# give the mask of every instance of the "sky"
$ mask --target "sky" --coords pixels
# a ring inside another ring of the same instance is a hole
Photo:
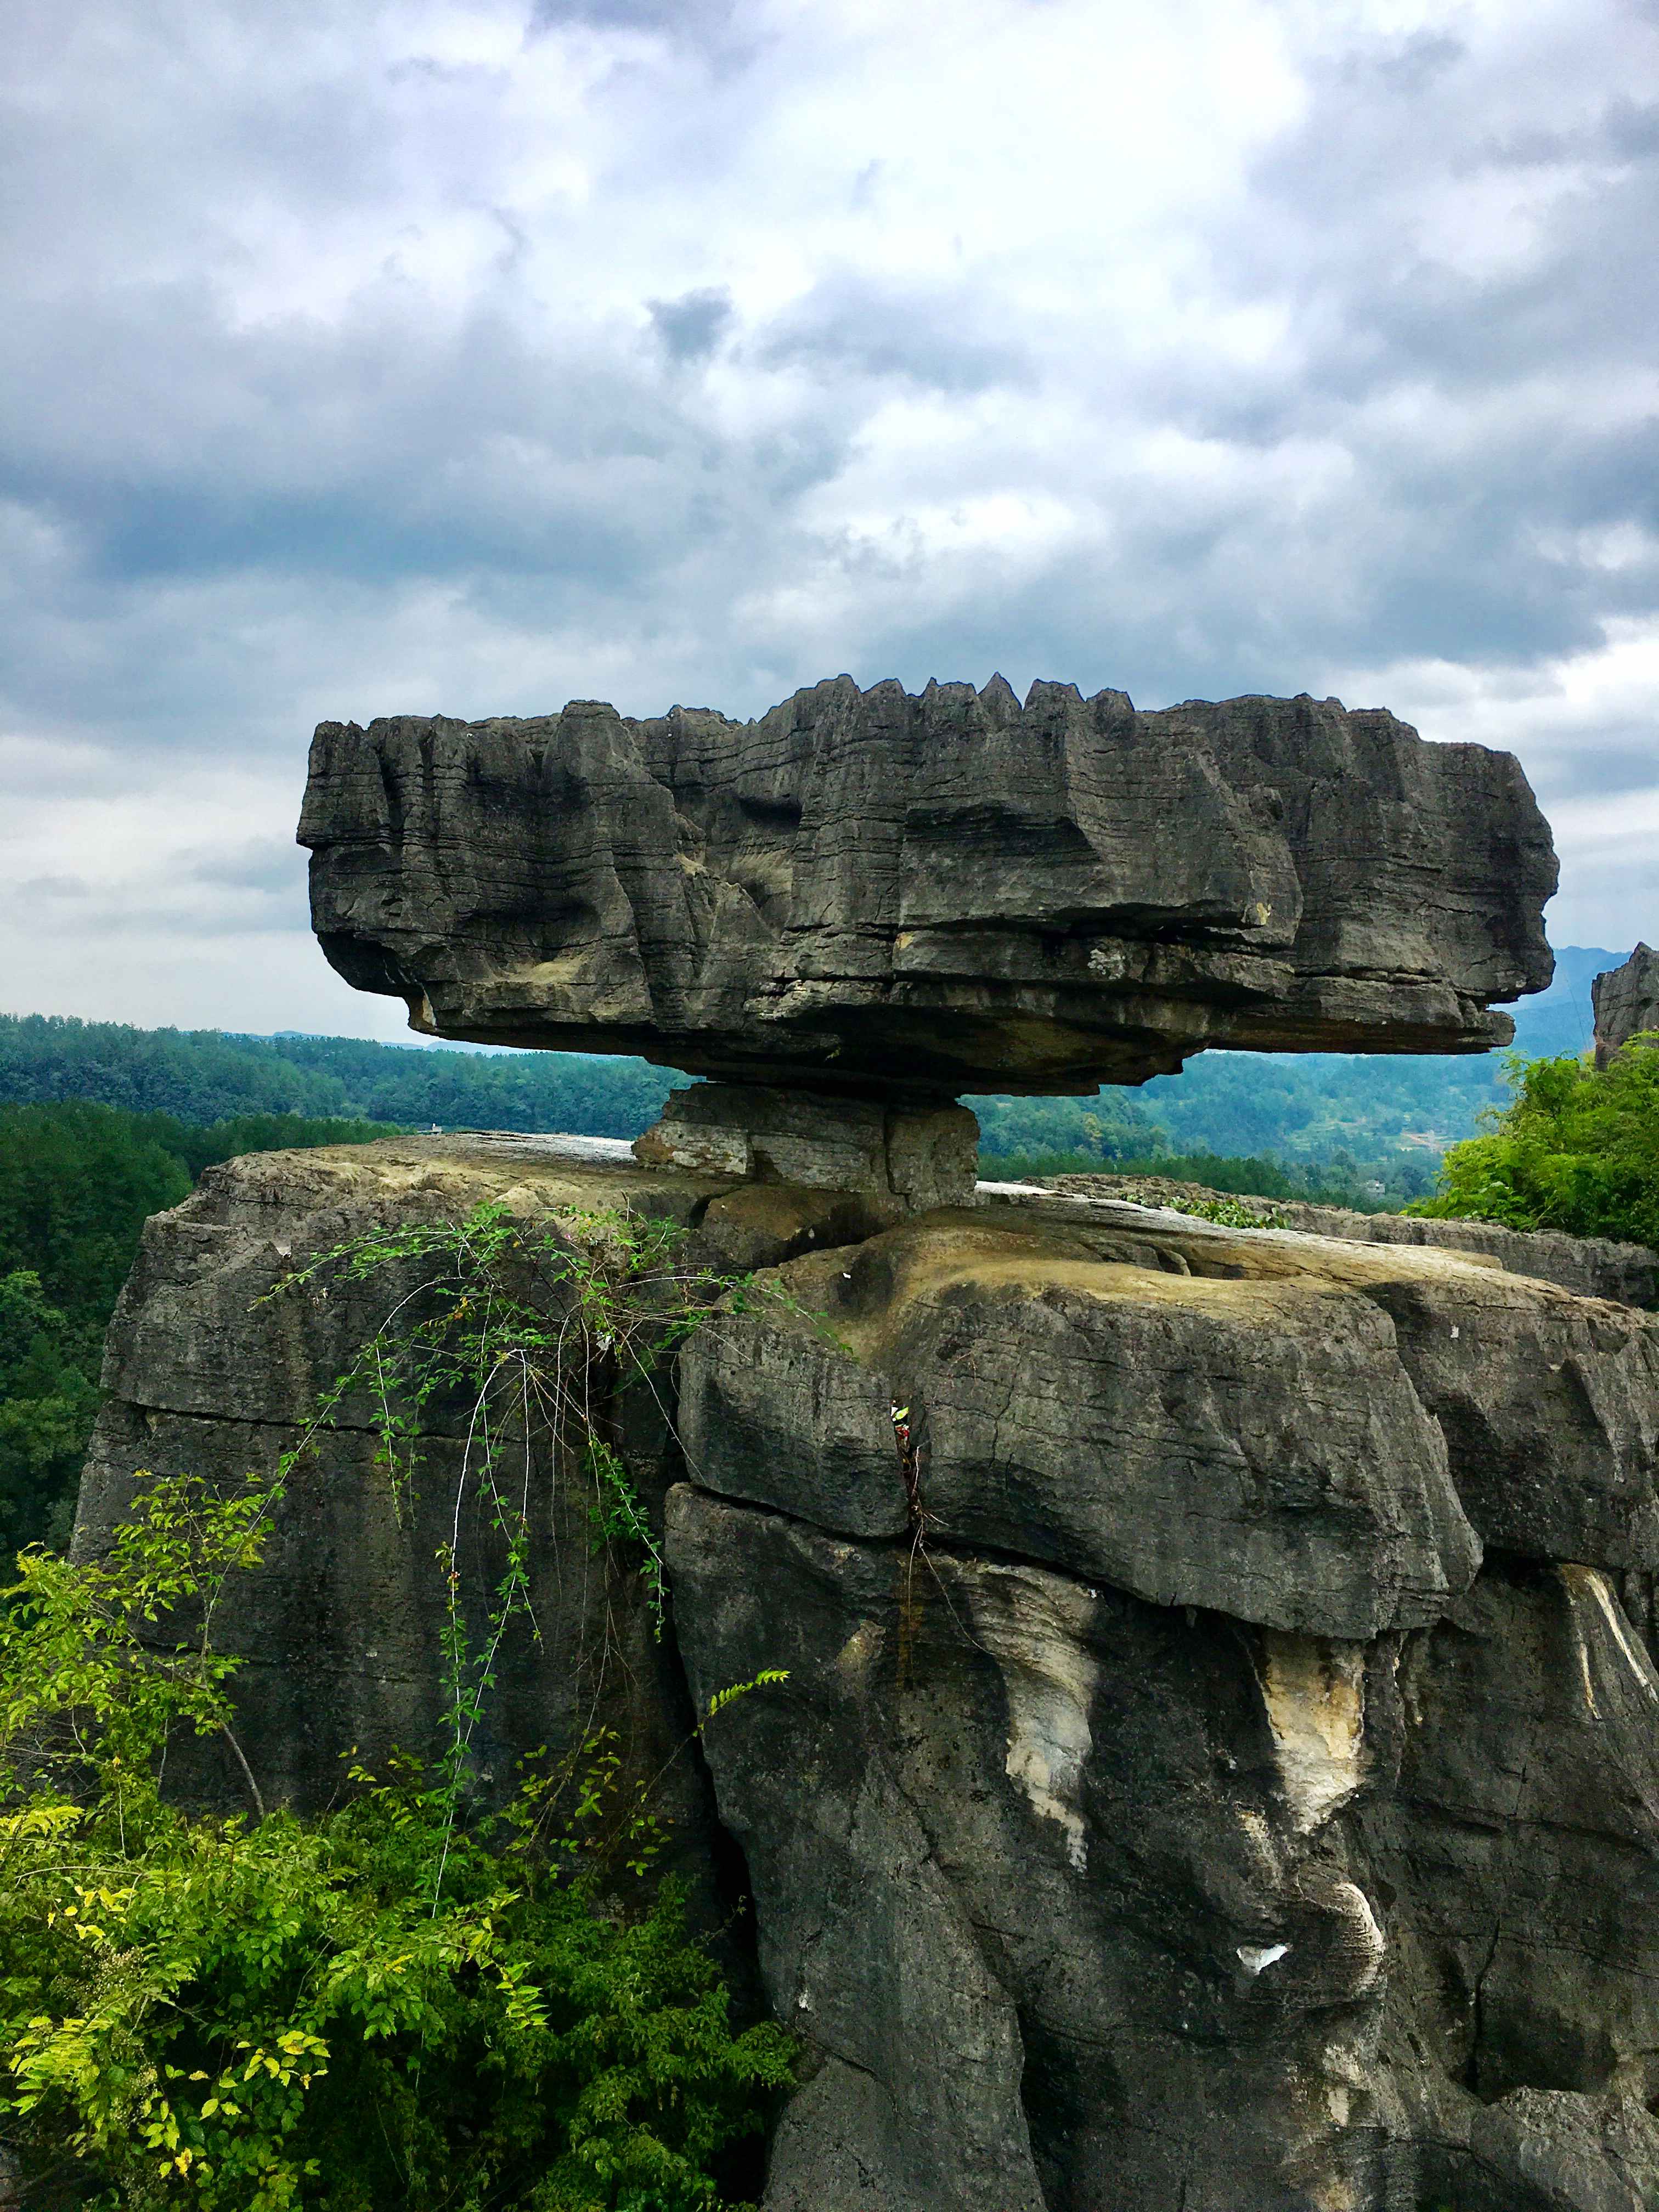
[[[1659,235],[1659,0],[12,0],[0,136],[0,1007],[155,1024],[402,1035],[401,1005],[351,993],[314,949],[294,833],[313,724],[391,713],[534,714],[590,696],[645,714],[683,702],[748,715],[831,673],[1121,686],[1140,704],[1304,690],[1517,753],[1555,829],[1564,879],[1548,921],[1557,944],[1659,942],[1659,410],[1654,241]]]

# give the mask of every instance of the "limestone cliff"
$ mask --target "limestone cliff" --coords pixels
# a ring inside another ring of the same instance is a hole
[[[484,1197],[544,1223],[604,1206],[672,1217],[711,1261],[769,1270],[790,1295],[717,1317],[682,1352],[669,1426],[645,1407],[623,1410],[625,1448],[663,1530],[672,1591],[669,1636],[653,1644],[636,1585],[594,1563],[556,1466],[534,1469],[536,1543],[560,1601],[505,1658],[485,1765],[558,1735],[594,1694],[651,1759],[684,1738],[691,1701],[774,1666],[787,1684],[735,1705],[673,1775],[679,1851],[716,1922],[746,1883],[764,1999],[801,2035],[807,2065],[772,2151],[767,2212],[1390,2212],[1453,2202],[1480,2212],[1637,2212],[1659,2196],[1659,1316],[1523,1273],[1524,1239],[1492,1254],[1210,1224],[1091,1194],[937,1206],[902,1219],[867,1196],[637,1164],[552,1139],[429,1139],[234,1161],[150,1231],[110,1338],[107,1407],[82,1496],[81,1542],[97,1545],[136,1467],[268,1468],[367,1324],[353,1292],[262,1297],[295,1264],[376,1220],[458,1217]],[[451,1416],[434,1409],[430,1486],[398,1525],[373,1463],[366,1411],[346,1407],[290,1492],[270,1560],[235,1613],[246,1741],[271,1795],[312,1802],[333,1790],[340,1753],[424,1746],[440,1705],[429,1560],[457,1447]],[[593,1675],[599,1622],[626,1663]],[[234,1796],[236,1778],[199,1770],[191,1786]],[[484,1565],[492,1538],[481,1521],[463,1533]],[[1581,1247],[1583,1279],[1617,1263]]]

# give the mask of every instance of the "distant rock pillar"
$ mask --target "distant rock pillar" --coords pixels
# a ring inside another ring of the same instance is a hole
[[[856,1192],[890,1204],[896,1218],[941,1206],[972,1205],[977,1173],[978,1124],[972,1112],[952,1102],[900,1103],[747,1085],[704,1083],[671,1093],[660,1120],[635,1141],[634,1153],[646,1165],[729,1175],[738,1179]]]
[[[1618,968],[1596,975],[1592,985],[1595,1020],[1595,1064],[1603,1068],[1632,1036],[1659,1029],[1659,952],[1639,942],[1629,959]]]

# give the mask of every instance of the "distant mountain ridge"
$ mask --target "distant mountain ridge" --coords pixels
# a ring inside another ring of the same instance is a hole
[[[1628,953],[1602,948],[1569,946],[1556,948],[1555,975],[1547,991],[1510,1006],[1517,1029],[1514,1048],[1530,1059],[1589,1050],[1595,1036],[1591,986],[1595,975],[1622,963]]]
[[[655,1119],[675,1076],[636,1060],[540,1053],[483,1054],[445,1048],[414,1049],[363,1040],[290,1035],[261,1039],[211,1030],[143,1030],[54,1016],[0,1016],[0,1103],[37,1103],[76,1097],[207,1123],[252,1112],[351,1116],[392,1123],[546,1130],[631,1137]]]

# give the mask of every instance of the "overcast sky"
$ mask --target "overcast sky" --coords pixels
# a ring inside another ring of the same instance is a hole
[[[1655,352],[1659,184],[1659,0],[12,0],[0,110],[5,298],[0,318],[0,1006],[157,1023],[400,1035],[401,1007],[347,991],[313,949],[293,833],[313,724],[390,712],[535,713],[594,696],[642,714],[682,702],[750,714],[828,673],[1118,684],[1145,706],[1266,690],[1390,707],[1433,738],[1472,738],[1518,752],[1554,826],[1565,871],[1549,926],[1557,944],[1659,941],[1659,392]]]

